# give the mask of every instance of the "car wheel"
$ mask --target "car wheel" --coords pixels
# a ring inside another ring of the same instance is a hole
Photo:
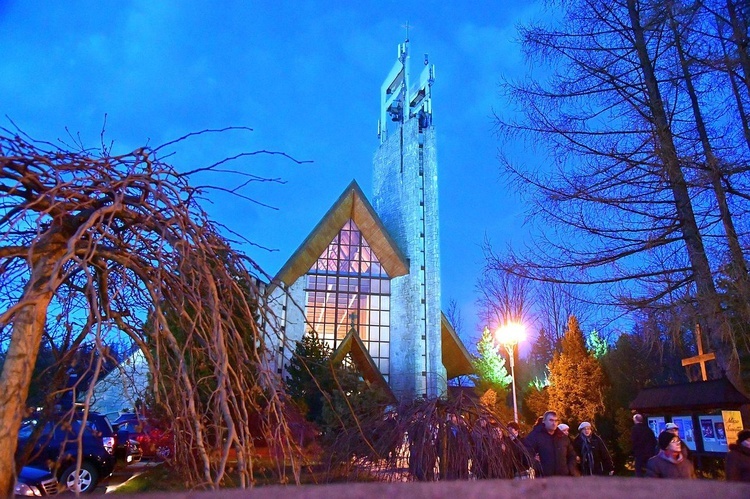
[[[76,475],[76,464],[71,465],[62,473],[60,481],[71,491],[81,493],[92,493],[96,486],[98,481],[98,473],[95,467],[89,463],[83,462],[80,469]]]

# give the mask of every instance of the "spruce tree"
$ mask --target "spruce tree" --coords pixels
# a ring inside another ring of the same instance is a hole
[[[478,355],[473,358],[473,365],[476,375],[472,377],[476,387],[479,389],[480,393],[484,393],[487,389],[491,389],[500,394],[507,394],[507,388],[512,380],[505,365],[507,360],[500,354],[489,329],[485,329],[480,339],[476,344]]]
[[[605,408],[604,399],[605,390],[607,385],[605,374],[600,363],[586,348],[585,340],[576,317],[571,315],[568,324],[568,328],[561,343],[562,348],[560,353],[556,353],[550,365],[549,408],[557,411],[561,421],[575,428],[582,421],[593,421],[604,413]]]
[[[324,392],[330,392],[333,386],[333,380],[329,364],[331,351],[327,344],[318,338],[317,334],[311,330],[296,344],[294,355],[290,361],[287,370],[288,375],[286,379],[287,392],[291,397],[309,421],[314,421],[320,423],[324,404]]]

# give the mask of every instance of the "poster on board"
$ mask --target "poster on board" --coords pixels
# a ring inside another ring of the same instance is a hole
[[[695,451],[696,449],[696,441],[692,417],[688,415],[676,416],[672,417],[672,422],[678,426],[678,433],[680,437],[685,443],[689,449]]]
[[[715,436],[717,440],[726,443],[727,439],[726,440],[725,426],[723,421],[715,421],[714,424]]]
[[[664,430],[666,425],[664,417],[648,417],[647,422],[653,433],[657,436]]]
[[[714,426],[712,418],[708,417],[701,417],[700,420],[703,442],[712,442],[716,440],[715,437]]]
[[[727,443],[735,443],[737,439],[737,435],[743,428],[742,418],[740,411],[722,411],[722,419],[726,436]]]
[[[704,451],[709,452],[724,453],[728,451],[727,438],[727,428],[722,415],[700,415],[698,419],[701,429],[701,436],[703,440],[703,447]]]

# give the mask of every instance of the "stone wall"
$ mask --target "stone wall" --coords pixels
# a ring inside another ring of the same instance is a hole
[[[245,497],[283,499],[325,499],[343,497],[350,499],[361,499],[382,497],[389,498],[407,497],[411,499],[438,498],[484,499],[498,497],[528,498],[591,499],[667,499],[671,498],[688,499],[746,499],[750,497],[750,484],[708,480],[679,480],[606,477],[566,478],[559,477],[533,480],[486,480],[419,483],[352,483],[328,485],[286,486],[276,486],[258,487],[251,490],[221,490],[221,497],[232,498]],[[183,493],[138,495],[137,498],[180,498],[215,497],[217,492],[187,492]]]

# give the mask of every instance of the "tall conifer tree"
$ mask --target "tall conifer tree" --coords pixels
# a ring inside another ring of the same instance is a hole
[[[568,323],[568,327],[564,337],[561,342],[562,348],[560,353],[556,353],[549,367],[550,373],[550,385],[548,389],[550,409],[556,410],[561,420],[575,428],[581,421],[592,421],[604,413],[604,394],[607,383],[603,369],[599,361],[587,350],[584,336],[576,317],[571,315]]]

